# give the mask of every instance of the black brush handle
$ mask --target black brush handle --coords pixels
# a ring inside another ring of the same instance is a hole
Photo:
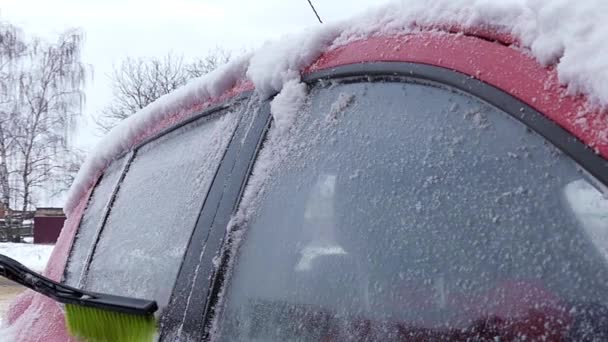
[[[151,315],[158,309],[157,303],[154,301],[90,292],[81,290],[56,282],[37,273],[31,270],[15,260],[4,255],[0,254],[0,275],[6,278],[31,289],[43,295],[65,304],[72,304],[95,308],[121,312],[130,314]]]
[[[55,282],[31,270],[15,260],[4,255],[0,254],[0,275],[6,278],[51,298],[58,300],[61,296],[57,296],[58,292],[70,295],[74,297],[80,297],[84,294],[82,292],[72,288]]]

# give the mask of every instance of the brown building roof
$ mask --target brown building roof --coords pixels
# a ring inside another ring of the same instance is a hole
[[[35,212],[35,217],[65,217],[65,215],[62,208],[41,207],[38,207]]]

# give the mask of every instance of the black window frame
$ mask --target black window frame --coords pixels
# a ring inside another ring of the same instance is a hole
[[[318,81],[363,82],[376,82],[402,80],[430,82],[454,88],[488,103],[504,112],[538,134],[560,151],[568,156],[585,171],[605,187],[608,187],[608,161],[598,154],[572,134],[531,106],[505,91],[466,74],[446,68],[426,64],[403,62],[372,62],[346,65],[316,72],[303,76],[303,80],[310,88]],[[234,249],[233,244],[226,232],[229,217],[222,220],[223,225],[218,226],[214,223],[212,229],[215,249],[204,253],[213,256],[218,255],[220,259],[218,266],[209,276],[209,280],[195,285],[193,290],[201,293],[197,298],[198,309],[184,314],[184,324],[189,327],[188,332],[177,337],[197,336],[202,341],[210,340],[217,309],[226,304],[220,300],[222,292],[229,284]],[[272,123],[269,106],[265,106],[268,111],[257,116],[252,125],[258,128],[250,131],[244,139],[251,143],[255,143],[255,149],[249,148],[243,151],[235,167],[227,184],[238,189],[239,197],[225,196],[219,205],[223,208],[231,208],[231,216],[238,208],[242,195],[267,132]],[[161,335],[161,341],[168,336]]]
[[[213,295],[209,280],[215,278],[216,272],[213,259],[217,256],[222,247],[227,225],[243,192],[247,176],[253,166],[253,157],[259,149],[270,123],[270,102],[266,100],[259,100],[259,110],[248,110],[243,113],[248,117],[242,119],[235,133],[209,190],[190,240],[176,280],[175,286],[167,307],[160,320],[159,340],[174,341],[188,336],[197,335],[202,331],[204,322],[203,317],[207,309],[203,304]]]

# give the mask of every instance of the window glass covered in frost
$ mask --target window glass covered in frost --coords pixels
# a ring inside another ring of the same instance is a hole
[[[306,109],[297,118],[291,137],[267,141],[267,145],[288,143],[289,157],[278,165],[249,222],[232,274],[218,328],[221,341],[464,340],[472,338],[503,338],[507,340],[608,339],[608,266],[590,231],[607,241],[606,203],[571,160],[507,114],[471,96],[433,84],[396,82],[378,83],[352,83],[313,88]],[[589,203],[580,205],[579,199],[586,196]],[[594,209],[596,218],[586,217]]]
[[[128,157],[123,157],[111,163],[109,167],[105,170],[90,199],[86,210],[81,220],[79,229],[75,237],[74,244],[70,254],[70,262],[66,265],[65,280],[67,284],[78,287],[81,278],[84,265],[92,248],[103,218],[110,201],[111,197],[128,159]]]
[[[162,306],[167,303],[189,239],[214,174],[237,122],[237,115],[233,112],[200,119],[148,143],[137,150],[124,179],[121,183],[96,247],[84,283],[87,290],[140,298],[152,298]]]

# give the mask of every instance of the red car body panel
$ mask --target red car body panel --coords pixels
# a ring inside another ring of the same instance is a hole
[[[503,90],[541,112],[608,159],[608,120],[605,113],[598,111],[589,111],[584,96],[568,96],[566,88],[559,84],[556,70],[552,67],[544,67],[523,50],[505,45],[517,42],[507,35],[498,35],[490,31],[469,29],[464,32],[468,34],[456,33],[457,29],[451,28],[443,32],[424,32],[393,37],[375,37],[354,42],[323,54],[316,62],[303,72],[310,73],[356,63],[381,62],[409,62],[433,65],[461,72]],[[29,291],[22,295],[13,303],[7,317],[9,324],[18,324],[23,315],[38,315],[32,327],[18,333],[18,341],[70,341],[65,327],[62,309],[59,304]],[[92,187],[82,199],[65,224],[44,274],[55,281],[61,279],[77,229],[91,193]],[[211,106],[224,102],[243,92],[254,89],[251,82],[243,81],[237,83],[231,90],[216,98],[201,102],[184,103],[179,111],[173,113],[138,138],[133,146]]]

